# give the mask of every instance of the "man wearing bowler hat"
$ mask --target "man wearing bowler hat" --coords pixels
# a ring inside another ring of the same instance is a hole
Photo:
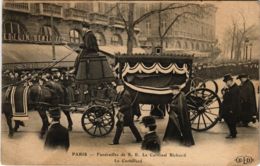
[[[240,89],[241,109],[241,113],[239,117],[239,119],[242,123],[243,128],[244,127],[248,127],[248,123],[252,121],[253,122],[255,122],[258,115],[257,110],[256,98],[255,93],[255,89],[253,83],[249,80],[249,76],[245,74],[241,74],[236,78],[239,79],[241,83],[239,87]]]
[[[60,124],[60,109],[57,107],[49,110],[50,112],[50,116],[52,119],[52,121],[49,130],[48,130],[45,142],[45,148],[48,149],[62,149],[68,151],[70,145],[69,136],[69,132],[65,127]]]
[[[149,116],[145,116],[144,118],[143,116],[141,123],[143,123],[145,127],[146,130],[147,128],[146,135],[145,133],[144,139],[142,143],[142,147],[141,148],[145,150],[149,150],[153,152],[160,152],[161,146],[160,140],[155,130],[156,130],[157,124],[156,126],[156,122],[154,118],[155,117]]]
[[[226,74],[228,75],[225,75],[223,80],[225,83],[227,87],[223,95],[223,101],[221,105],[221,116],[225,121],[228,127],[230,133],[229,134],[226,138],[229,139],[236,138],[237,133],[236,126],[238,115],[240,112],[241,108],[239,102],[240,104],[240,93],[238,85],[235,83],[234,82],[232,77],[230,74]]]

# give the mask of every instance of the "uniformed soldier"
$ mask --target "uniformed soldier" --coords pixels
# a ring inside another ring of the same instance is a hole
[[[142,138],[139,132],[134,123],[133,118],[132,102],[133,102],[130,94],[128,90],[127,89],[123,89],[125,90],[122,92],[120,99],[119,97],[119,106],[120,108],[117,115],[118,120],[116,125],[117,127],[115,135],[113,141],[113,145],[119,144],[119,140],[121,135],[123,131],[124,126],[128,126],[131,130],[136,139],[136,143],[137,141],[138,143],[142,141]]]
[[[225,121],[229,129],[230,134],[225,138],[229,139],[232,138],[236,138],[237,133],[236,126],[238,115],[239,114],[241,110],[240,101],[240,93],[238,85],[235,83],[234,82],[232,77],[230,74],[226,74],[228,75],[225,75],[223,81],[225,82],[227,87],[223,96],[223,101],[221,105],[221,116]]]
[[[256,94],[255,89],[253,83],[249,80],[248,75],[244,74],[240,74],[237,78],[238,79],[241,81],[241,85],[239,86],[240,90],[241,104],[241,113],[239,117],[239,119],[242,123],[243,128],[244,127],[248,127],[248,123],[252,121],[253,122],[257,121],[256,120],[257,114],[258,116],[257,109],[256,99],[255,92]]]
[[[60,123],[60,112],[59,108],[54,108],[49,110],[50,111],[50,115],[52,119],[52,121],[48,131],[47,134],[45,142],[45,148],[48,149],[65,149],[67,152],[70,146],[69,133],[67,129],[63,126]]]
[[[161,145],[160,140],[155,130],[156,130],[157,124],[156,126],[156,122],[154,118],[155,117],[149,116],[145,116],[144,118],[143,116],[141,123],[143,123],[146,129],[148,129],[148,130],[144,137],[141,148],[145,150],[149,150],[153,152],[160,152],[161,148]]]

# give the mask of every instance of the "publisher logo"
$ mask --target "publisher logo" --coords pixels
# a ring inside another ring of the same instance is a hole
[[[251,156],[239,156],[235,159],[236,163],[240,164],[244,164],[244,165],[252,163],[254,160]]]

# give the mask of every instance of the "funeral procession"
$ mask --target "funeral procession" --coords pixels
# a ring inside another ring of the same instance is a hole
[[[260,42],[259,37],[260,18],[254,20],[249,10],[252,5],[225,13],[230,4],[181,2],[124,3],[118,2],[67,2],[63,3],[41,2],[34,3],[30,2],[18,3],[3,1],[2,48],[2,100],[1,135],[2,163],[11,164],[41,164],[49,160],[54,163],[71,164],[76,163],[67,161],[76,156],[100,156],[128,152],[136,157],[129,162],[139,162],[138,155],[145,153],[161,157],[173,152],[179,155],[194,157],[199,153],[205,158],[214,156],[215,152],[235,159],[240,154],[253,156],[258,147],[259,112],[258,108],[259,94],[259,64]],[[44,156],[55,152],[63,154],[63,158],[48,159]],[[79,158],[79,164],[84,164],[86,158]],[[240,151],[244,146],[252,150]],[[232,149],[238,152],[227,152]],[[64,158],[67,153],[68,159]]]

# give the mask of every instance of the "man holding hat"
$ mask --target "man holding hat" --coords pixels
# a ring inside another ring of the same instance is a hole
[[[69,137],[69,133],[67,129],[63,126],[60,123],[60,112],[59,108],[54,108],[49,110],[50,112],[50,116],[52,119],[52,121],[48,131],[47,134],[45,142],[45,148],[50,149],[55,149],[59,148],[68,151],[70,144]]]
[[[227,87],[224,94],[223,95],[223,101],[221,105],[221,115],[220,115],[225,121],[228,127],[230,134],[225,138],[229,139],[232,138],[236,138],[237,133],[236,126],[238,115],[239,114],[241,110],[240,104],[240,93],[238,85],[235,83],[234,82],[232,77],[230,74],[226,74],[228,75],[225,75],[223,80],[225,83]]]
[[[241,112],[239,119],[241,122],[242,120],[242,126],[244,127],[248,127],[248,123],[252,121],[253,122],[255,122],[258,115],[257,110],[256,98],[255,93],[255,89],[253,83],[249,80],[248,75],[244,74],[241,74],[236,78],[240,80],[241,84],[239,87],[240,88]]]
[[[147,132],[144,137],[141,148],[145,150],[149,150],[153,152],[160,152],[161,146],[160,140],[155,130],[157,126],[154,117],[150,116],[145,116],[144,118],[143,116],[141,123],[143,123],[145,127],[147,130]]]

